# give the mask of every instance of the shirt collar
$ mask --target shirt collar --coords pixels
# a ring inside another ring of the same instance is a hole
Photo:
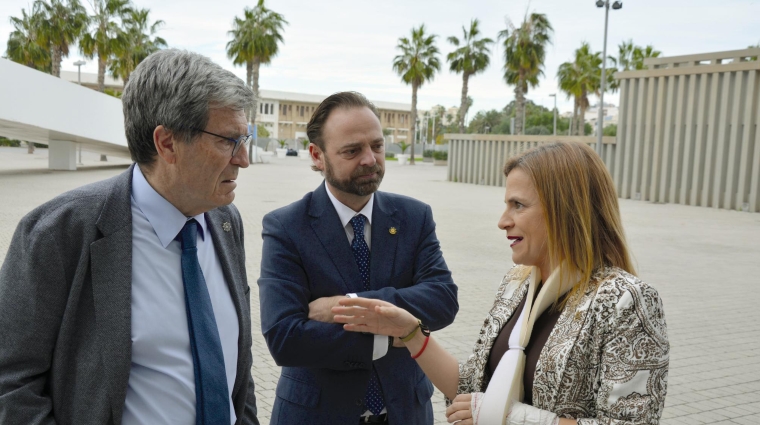
[[[341,221],[343,227],[345,227],[351,220],[354,216],[360,214],[364,215],[368,223],[371,225],[374,197],[374,192],[367,203],[361,211],[357,212],[339,201],[331,192],[325,181],[325,189]]]
[[[200,239],[205,239],[206,228],[207,224],[203,213],[192,217],[186,217],[173,205],[162,196],[148,183],[139,166],[136,164],[133,171],[132,180],[132,198],[135,204],[147,218],[163,247],[166,248],[172,242],[182,229],[187,221],[193,218],[200,224],[199,233]]]

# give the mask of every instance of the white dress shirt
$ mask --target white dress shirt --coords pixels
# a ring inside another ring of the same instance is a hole
[[[364,227],[364,240],[371,251],[371,224],[374,200],[374,192],[367,203],[361,211],[357,212],[339,201],[330,191],[329,186],[325,183],[327,194],[335,209],[343,226],[347,236],[349,244],[352,244],[354,237],[353,227],[350,223],[351,219],[356,215],[361,214],[365,216]],[[386,355],[388,350],[388,337],[384,335],[374,335],[373,356],[374,361]],[[355,293],[346,295],[356,297]]]
[[[188,218],[152,188],[143,175],[139,167],[135,165],[132,178],[132,260],[131,319],[132,361],[122,420],[123,425],[172,425],[176,424],[195,425],[196,409],[195,381],[187,319],[184,288],[181,267],[181,245],[175,238],[189,218],[195,218],[200,225],[197,242],[198,258],[209,293],[222,346],[230,402],[231,424],[237,421],[231,397],[236,376],[239,328],[237,314],[203,213]]]

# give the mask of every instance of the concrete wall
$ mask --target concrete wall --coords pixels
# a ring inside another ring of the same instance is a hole
[[[588,136],[543,136],[475,134],[445,134],[444,139],[448,141],[448,181],[496,186],[505,186],[505,180],[502,171],[506,159],[542,143],[557,141],[573,141],[585,143],[595,147],[597,141],[596,137]],[[603,158],[610,168],[615,157],[615,137],[603,137]]]
[[[621,88],[619,123],[616,138],[604,138],[602,157],[615,182],[620,198],[711,207],[760,213],[760,61],[754,59],[760,55],[760,48],[742,50],[646,60],[649,70],[617,73]],[[559,140],[576,140],[595,146],[594,137],[485,135],[479,134],[449,134],[444,137],[450,142],[448,181],[501,186],[505,183],[500,169],[507,158],[539,144]]]
[[[675,203],[756,212],[760,211],[760,108],[760,62],[751,59],[760,55],[760,49],[741,50],[684,56],[647,59],[648,70],[623,72],[616,75],[620,82],[620,112],[617,140],[616,168],[612,171],[620,197],[656,202]]]

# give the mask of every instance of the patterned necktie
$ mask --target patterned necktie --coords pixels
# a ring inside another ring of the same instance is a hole
[[[231,424],[229,395],[222,347],[207,286],[198,260],[196,243],[199,224],[194,218],[186,222],[178,237],[182,246],[181,263],[191,350],[194,368],[196,403],[196,425],[227,425]]]
[[[351,219],[351,223],[354,233],[354,237],[351,245],[361,275],[364,291],[370,291],[370,262],[369,249],[364,237],[364,227],[365,217],[359,213]],[[365,398],[365,404],[367,409],[371,411],[373,415],[378,415],[383,410],[384,406],[383,394],[377,373],[373,366],[368,389]]]

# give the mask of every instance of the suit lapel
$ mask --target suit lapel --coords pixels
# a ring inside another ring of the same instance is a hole
[[[121,420],[131,365],[131,283],[132,249],[131,182],[134,165],[114,180],[114,185],[104,205],[99,219],[96,224],[103,237],[92,243],[90,247],[93,293],[96,327],[106,376],[103,380],[109,394],[113,416],[118,424]]]
[[[342,279],[343,293],[359,292],[364,290],[360,273],[352,250],[338,216],[327,194],[324,182],[313,193],[309,207],[309,214],[311,218],[311,226]]]
[[[243,320],[246,314],[250,315],[246,307],[245,292],[245,280],[241,270],[240,264],[246,260],[237,254],[241,252],[240,243],[234,236],[242,230],[229,227],[231,231],[218,232],[227,224],[232,226],[234,222],[231,218],[228,210],[216,209],[205,213],[207,227],[211,234],[215,251],[222,267],[224,276],[228,286],[238,319],[239,331],[236,379],[233,388],[232,398],[234,399],[243,381],[242,376],[246,358],[243,354],[247,348],[246,336],[251,334],[250,321]]]
[[[374,290],[387,286],[389,278],[393,276],[397,245],[402,233],[409,229],[404,229],[396,213],[395,205],[381,192],[375,192],[371,229],[372,234],[370,252],[370,287]]]

